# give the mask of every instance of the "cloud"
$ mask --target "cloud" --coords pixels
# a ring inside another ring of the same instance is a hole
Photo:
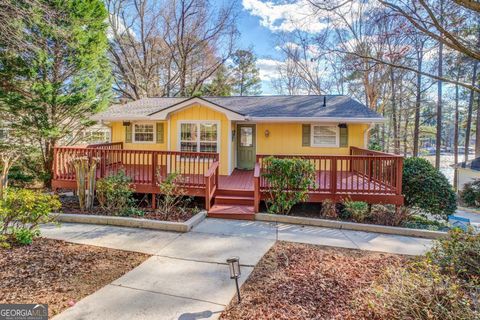
[[[278,60],[270,59],[258,59],[256,65],[258,69],[259,67],[259,75],[262,81],[272,81],[270,80],[276,79],[280,77],[280,75],[278,71],[278,65],[283,62]]]
[[[251,15],[259,17],[261,25],[269,29],[274,32],[279,32],[283,31],[290,32],[295,30],[299,30],[312,33],[318,32],[326,28],[327,24],[323,22],[312,14],[312,9],[310,3],[306,0],[297,0],[296,2],[288,3],[275,3],[271,1],[253,0],[243,0],[243,6]]]

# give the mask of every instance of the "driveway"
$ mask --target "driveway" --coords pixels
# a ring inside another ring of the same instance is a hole
[[[80,301],[73,307],[56,316],[55,320],[74,319],[103,319],[216,319],[235,294],[235,284],[229,277],[228,267],[224,261],[231,256],[240,257],[242,275],[240,279],[240,285],[246,280],[256,264],[277,240],[291,241],[349,248],[415,255],[423,253],[431,244],[430,240],[408,237],[313,227],[306,227],[265,222],[206,219],[189,233],[182,234],[167,232],[128,228],[82,224],[64,224],[60,227],[50,225],[42,226],[42,233],[45,237],[78,243],[146,253],[153,255],[143,263],[120,278]]]

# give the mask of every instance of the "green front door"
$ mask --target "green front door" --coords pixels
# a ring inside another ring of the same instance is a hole
[[[237,124],[237,168],[242,169],[253,169],[255,165],[256,155],[256,126],[253,124]]]

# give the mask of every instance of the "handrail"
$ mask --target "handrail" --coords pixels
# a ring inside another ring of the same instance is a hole
[[[123,149],[123,142],[110,142],[108,143],[103,143],[87,145],[86,148],[103,149]]]
[[[363,153],[358,155],[362,155],[387,156],[398,157],[403,158],[403,156],[395,154],[379,151],[363,148],[352,146],[350,146],[350,155],[355,155],[351,152],[356,151]]]
[[[255,213],[259,213],[260,195],[260,178],[261,170],[260,163],[256,162],[255,164],[254,171],[254,209]]]
[[[205,180],[205,207],[207,211],[210,210],[211,206],[212,199],[214,198],[218,185],[218,177],[219,163],[220,162],[217,161],[213,162],[204,176]]]

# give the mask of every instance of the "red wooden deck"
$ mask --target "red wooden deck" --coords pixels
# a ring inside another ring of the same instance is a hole
[[[270,188],[268,181],[263,177],[263,173],[268,169],[265,165],[265,160],[269,155],[257,155],[255,170],[234,170],[230,176],[219,175],[219,154],[205,153],[165,151],[125,150],[122,143],[116,143],[82,148],[60,147],[54,149],[54,177],[52,185],[54,189],[62,188],[76,189],[75,171],[71,160],[80,157],[98,160],[97,171],[97,178],[101,178],[122,170],[130,177],[136,192],[155,194],[160,193],[158,183],[163,181],[169,173],[177,173],[179,177],[177,183],[188,195],[205,197],[205,207],[213,216],[252,219],[254,212],[258,211],[260,201],[268,199]],[[321,202],[327,199],[339,201],[349,198],[356,201],[365,201],[371,203],[386,203],[398,205],[403,204],[402,185],[402,173],[403,159],[399,156],[352,147],[349,155],[336,156],[276,155],[274,157],[298,157],[310,162],[316,170],[316,183],[309,190],[309,202]]]

